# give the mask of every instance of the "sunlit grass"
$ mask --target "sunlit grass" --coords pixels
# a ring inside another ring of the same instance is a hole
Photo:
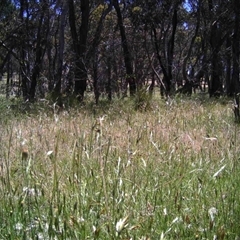
[[[117,101],[110,104],[104,103],[97,107],[86,104],[77,110],[56,112],[52,111],[41,111],[37,114],[29,114],[1,122],[0,143],[0,158],[1,162],[0,181],[0,239],[204,239],[235,239],[240,236],[240,226],[239,219],[240,209],[239,202],[240,196],[239,179],[239,126],[234,124],[231,105],[217,101],[209,101],[198,99],[178,99],[167,102],[153,98],[151,108],[134,111],[134,101],[126,100]]]

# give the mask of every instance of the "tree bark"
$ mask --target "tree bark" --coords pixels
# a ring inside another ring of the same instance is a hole
[[[240,49],[239,45],[240,37],[239,31],[240,29],[239,20],[240,22],[240,4],[239,0],[234,0],[234,12],[235,14],[234,27],[233,42],[232,47],[233,61],[233,65],[232,80],[234,84],[235,94],[235,104],[234,108],[235,118],[236,122],[240,123],[240,103],[239,105],[240,92],[239,73],[240,73],[239,66]]]
[[[229,35],[226,40],[226,50],[227,48],[226,57],[226,90],[227,96],[232,97],[234,96],[234,87],[231,75],[232,62],[231,49],[231,40]]]
[[[25,61],[26,57],[26,49],[27,49],[26,45],[28,45],[24,36],[21,40],[21,51],[20,49],[21,55],[20,67],[21,75],[21,85],[23,98],[24,100],[28,100],[29,96],[29,85],[30,79],[26,76],[28,76],[30,71],[29,68],[30,68],[27,62]],[[28,3],[24,0],[20,0],[20,11],[19,16],[23,25],[25,25],[26,32],[28,33],[29,30],[28,21],[29,16],[28,11]],[[27,12],[27,14],[25,17],[25,12]]]
[[[84,92],[86,91],[87,81],[87,72],[85,54],[86,56],[86,48],[88,32],[89,19],[90,13],[89,0],[81,0],[81,25],[79,31],[79,36],[78,36],[76,27],[76,23],[74,6],[74,2],[73,0],[69,0],[69,20],[72,38],[73,42],[73,46],[75,53],[75,66],[74,75],[75,73],[74,80],[75,84],[74,89],[74,93],[79,101],[82,101],[84,97]]]
[[[196,38],[197,37],[200,23],[200,12],[201,0],[199,2],[199,3],[197,11],[197,20],[194,34],[191,40],[187,54],[184,58],[183,62],[182,69],[183,80],[185,80],[185,82],[189,82],[189,80],[187,74],[187,69],[186,71],[187,66],[187,62],[189,59],[191,55],[193,46]]]
[[[55,83],[54,94],[56,97],[57,95],[59,96],[61,92],[62,79],[63,63],[63,59],[65,40],[64,34],[65,30],[65,24],[67,12],[67,2],[64,1],[63,5],[62,6],[60,20],[59,39],[58,53],[57,64],[57,71],[54,78],[55,79]]]
[[[131,57],[131,53],[130,53],[127,39],[125,29],[121,12],[118,0],[113,0],[113,5],[115,9],[117,14],[119,30],[120,30],[121,40],[123,50],[125,66],[126,70],[126,81],[129,85],[130,95],[131,96],[135,95],[137,87],[135,78],[133,74],[133,70]]]
[[[157,30],[154,25],[154,23],[151,24],[154,42],[157,58],[159,62],[159,64],[162,70],[163,76],[163,80],[161,86],[161,95],[163,96],[164,91],[167,97],[170,94],[172,83],[171,84],[172,78],[172,66],[173,62],[174,50],[175,37],[178,20],[177,10],[178,6],[179,3],[176,3],[174,7],[171,24],[172,26],[172,31],[166,47],[166,54],[162,58],[160,51],[159,43],[160,39],[158,39],[157,34]]]
[[[213,12],[217,10],[214,10],[217,6],[214,5],[212,0],[208,1],[209,6],[209,10],[210,14],[213,14],[213,23],[211,24],[210,31],[210,44],[212,52],[211,59],[211,76],[209,90],[209,96],[212,97],[218,97],[222,94],[223,90],[223,88],[221,78],[220,58],[219,54],[221,47],[223,43],[222,29],[222,25],[220,19],[219,20],[217,15]],[[218,6],[219,9],[222,6]]]
[[[37,32],[37,36],[36,53],[35,60],[32,72],[31,79],[31,83],[29,93],[29,99],[30,101],[34,101],[35,97],[37,83],[37,79],[39,76],[41,70],[42,60],[44,56],[46,48],[46,42],[45,40],[47,36],[48,30],[48,23],[46,14],[46,10],[48,9],[48,6],[46,1],[44,1],[43,4],[43,6],[41,10],[41,14],[40,18]]]
[[[176,6],[173,13],[172,20],[172,32],[171,36],[169,40],[167,52],[168,52],[167,60],[168,70],[168,74],[170,81],[170,85],[171,87],[172,73],[172,69],[173,59],[174,51],[175,37],[176,31],[178,20],[177,10],[177,6]]]
[[[86,62],[87,62],[87,66],[89,66],[89,62],[93,61],[93,84],[95,99],[96,104],[98,104],[100,95],[99,88],[98,75],[98,71],[99,65],[98,67],[99,59],[99,54],[98,47],[101,41],[101,35],[104,24],[103,24],[105,19],[107,15],[112,9],[112,4],[110,3],[106,9],[104,9],[102,13],[95,32],[93,40],[87,53],[87,57]]]

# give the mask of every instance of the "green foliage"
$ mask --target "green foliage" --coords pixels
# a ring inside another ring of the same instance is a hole
[[[132,11],[135,15],[135,12],[137,14],[142,12],[142,8],[138,6],[137,6],[133,8]]]
[[[18,115],[21,111],[21,100],[19,99],[13,99],[15,98],[10,99],[6,99],[6,97],[4,96],[0,96],[0,113],[1,111],[0,118],[0,122],[2,121],[6,121],[10,120],[14,117]]]
[[[139,88],[135,95],[133,100],[134,102],[134,108],[135,110],[146,111],[151,109],[151,95],[148,90],[148,88],[144,87],[140,89]]]
[[[1,20],[6,19],[10,16],[15,9],[14,5],[11,2],[11,0],[2,0],[0,3],[0,18]]]
[[[93,20],[95,23],[99,23],[98,22],[100,19],[103,13],[103,12],[107,7],[107,5],[100,4],[100,5],[93,10],[92,15]]]

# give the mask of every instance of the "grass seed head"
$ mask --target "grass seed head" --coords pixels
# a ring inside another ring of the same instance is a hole
[[[125,228],[128,226],[128,222],[129,216],[127,216],[124,218],[119,220],[116,224],[116,229],[117,233],[119,233]]]

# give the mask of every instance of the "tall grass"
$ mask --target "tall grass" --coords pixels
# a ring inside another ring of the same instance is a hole
[[[36,114],[11,119],[0,123],[0,159],[1,163],[0,180],[0,239],[203,239],[238,239],[240,235],[240,226],[239,217],[240,213],[239,140],[239,127],[233,123],[232,112],[230,105],[196,99],[179,99],[166,103],[152,99],[152,108],[146,111],[132,111],[134,102],[129,100],[96,106],[82,106],[79,110],[63,111],[59,113],[42,111]]]

